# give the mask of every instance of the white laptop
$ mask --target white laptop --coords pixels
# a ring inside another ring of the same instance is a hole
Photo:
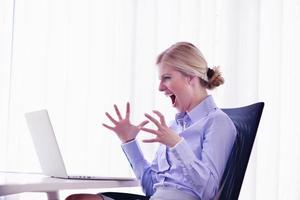
[[[32,112],[28,113],[25,113],[25,117],[27,122],[28,127],[30,131],[37,154],[41,167],[43,173],[48,176],[60,178],[77,179],[107,180],[133,180],[136,178],[128,177],[108,177],[104,176],[98,177],[100,176],[78,175],[71,175],[67,174],[67,171],[60,151],[50,119],[47,110],[40,110]]]

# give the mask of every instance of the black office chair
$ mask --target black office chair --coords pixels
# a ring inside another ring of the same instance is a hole
[[[220,188],[215,200],[237,200],[240,192],[241,187],[249,159],[253,145],[260,120],[264,106],[264,102],[260,102],[248,106],[237,108],[222,109],[232,120],[237,130],[237,134],[235,142],[232,149],[231,153],[227,162],[225,170],[221,180]],[[129,194],[121,193],[112,193],[101,193],[113,198],[125,200],[126,199],[130,200],[135,199],[148,199],[150,198],[140,195]]]
[[[236,127],[237,131],[237,136],[232,150],[226,165],[226,167],[222,178],[218,195],[215,199],[224,200],[237,200],[239,196],[240,191],[246,170],[258,127],[264,106],[264,102],[260,102],[247,106],[238,108],[222,109],[231,119]]]

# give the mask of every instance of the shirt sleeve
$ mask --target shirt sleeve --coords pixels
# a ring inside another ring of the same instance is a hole
[[[211,199],[216,193],[218,189],[219,183],[224,170],[236,136],[236,131],[234,126],[231,120],[227,118],[216,116],[209,121],[206,126],[202,144],[201,143],[202,149],[200,155],[196,155],[189,145],[187,141],[183,139],[176,145],[172,148],[169,149],[179,161],[182,165],[182,169],[187,181],[194,191],[200,194],[201,199]]]
[[[134,140],[127,143],[122,144],[121,146],[133,170],[136,176],[141,182],[142,187],[144,192],[147,196],[151,196],[154,193],[153,186],[157,181],[154,168],[155,169],[157,166],[156,158],[151,165],[146,159],[145,159],[139,146],[136,140]]]

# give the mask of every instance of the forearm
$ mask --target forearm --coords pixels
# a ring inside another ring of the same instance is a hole
[[[133,170],[135,174],[138,179],[141,179],[143,173],[146,168],[150,165],[145,159],[138,144],[137,144],[136,140],[133,140],[122,144],[122,148]]]
[[[136,140],[134,140],[127,143],[122,144],[122,148],[134,172],[136,176],[141,182],[141,184],[146,195],[151,196],[153,193],[153,185],[155,181],[156,183],[155,175],[151,167],[150,163],[146,161]]]
[[[185,178],[184,182],[186,182],[194,191],[198,191],[203,199],[206,199],[206,197],[213,197],[218,187],[219,177],[217,177],[217,173],[218,174],[211,164],[212,163],[206,163],[198,159],[186,141],[183,138],[176,146],[170,149],[172,153],[173,153],[175,157],[181,164],[183,172]]]

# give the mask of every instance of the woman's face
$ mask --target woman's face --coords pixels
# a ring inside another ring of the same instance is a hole
[[[192,88],[190,83],[191,81],[191,77],[189,76],[184,75],[173,67],[167,65],[163,63],[162,63],[158,65],[159,71],[160,84],[159,85],[159,91],[163,92],[166,96],[170,97],[173,107],[178,108],[176,109],[180,112],[190,111],[193,97],[193,88]]]

